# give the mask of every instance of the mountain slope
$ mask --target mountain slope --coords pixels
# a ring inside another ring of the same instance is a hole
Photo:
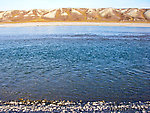
[[[150,9],[146,9],[130,8],[123,9],[107,8],[100,8],[96,9],[88,8],[59,8],[57,9],[36,9],[25,11],[27,10],[18,10],[4,11],[0,11],[0,22],[40,22],[59,21],[87,21],[100,22],[106,21],[125,22],[150,22]]]

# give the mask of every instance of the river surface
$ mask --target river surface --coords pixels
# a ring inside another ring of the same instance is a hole
[[[150,99],[150,28],[134,27],[111,27],[89,26],[46,26],[42,27],[26,27],[0,28],[0,100],[16,100],[20,98],[35,100],[42,99],[54,100],[58,99],[71,100],[95,101],[99,100],[112,101],[145,101]]]

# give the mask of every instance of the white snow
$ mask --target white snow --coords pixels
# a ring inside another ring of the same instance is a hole
[[[15,17],[15,18],[20,16],[17,15],[13,17]]]
[[[93,20],[93,18],[92,17],[88,17],[87,20]]]
[[[60,10],[61,15],[63,16],[67,16],[68,14],[62,9],[64,8],[60,8],[56,10]]]
[[[67,16],[68,14],[65,12],[60,15],[64,16]]]
[[[133,17],[137,17],[138,10],[136,9],[134,9],[129,12],[127,14]]]
[[[24,15],[24,17],[30,16],[28,15]]]
[[[33,17],[36,15],[32,14],[33,15],[29,15]]]
[[[63,12],[63,8],[59,8],[61,12]]]
[[[56,10],[58,9],[50,8],[44,11],[51,11]]]
[[[30,16],[35,16],[35,15],[30,13],[30,14],[29,16],[29,12],[28,14],[24,15],[25,17]]]
[[[8,11],[5,12],[8,14],[12,14],[10,13],[14,10],[10,11],[12,10]]]
[[[45,12],[43,13],[47,12],[50,12],[56,9],[52,8],[49,8],[51,9],[40,9],[42,10],[39,9],[41,14],[42,13]]]
[[[93,13],[94,11],[94,9],[90,8],[89,7],[87,13]]]
[[[33,10],[31,10],[28,14],[28,15],[32,14],[31,15],[33,14]]]
[[[72,13],[76,13],[77,14],[82,15],[80,12],[74,9],[72,9]]]
[[[30,10],[27,14],[24,15],[25,17],[30,16],[34,16],[32,15],[36,16],[33,14],[33,10]]]
[[[49,12],[49,11],[42,9],[37,9],[37,16],[40,16],[47,12]]]
[[[13,11],[5,11],[4,14],[5,17],[7,14],[8,17],[12,16],[11,13]]]
[[[29,10],[31,11],[27,14],[25,15],[34,16],[35,16],[35,13],[34,15],[33,10]],[[41,16],[39,12],[37,12],[37,16]]]
[[[103,17],[109,14],[114,15],[115,15],[113,12],[113,8],[109,8],[105,9],[99,12],[99,14]]]
[[[4,12],[1,12],[0,14],[0,18],[4,18],[3,17]]]
[[[43,11],[41,9],[37,9],[38,13],[42,13]]]
[[[150,20],[150,10],[147,10],[144,14],[146,18]]]
[[[120,10],[121,13],[123,13],[127,11],[129,9],[124,9]]]
[[[55,18],[57,10],[53,11],[52,11],[44,15],[44,17],[49,18]]]
[[[42,15],[38,12],[37,11],[37,16],[41,17],[40,16]]]

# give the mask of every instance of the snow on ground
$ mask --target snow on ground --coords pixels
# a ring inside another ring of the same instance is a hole
[[[52,11],[44,15],[44,17],[49,18],[55,18],[57,10],[53,10],[55,11]]]
[[[79,15],[82,15],[80,12],[74,9],[72,9],[72,13],[75,13]]]
[[[115,15],[113,11],[113,8],[109,8],[105,9],[99,12],[99,14],[103,17],[109,14],[114,15]]]
[[[93,13],[94,11],[94,9],[90,8],[89,7],[87,13]]]
[[[0,14],[0,18],[4,18],[3,17],[4,12],[1,12]]]
[[[67,16],[68,14],[65,12],[60,15],[64,16]]]
[[[134,9],[127,13],[128,15],[133,17],[137,17],[138,13],[138,10],[136,9]]]
[[[144,14],[146,18],[150,20],[150,10],[147,10]]]

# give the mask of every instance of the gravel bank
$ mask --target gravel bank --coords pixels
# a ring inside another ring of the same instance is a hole
[[[35,101],[25,100],[21,100],[19,101],[7,101],[9,102],[0,101],[0,112],[65,112],[63,113],[68,112],[128,112],[145,113],[150,113],[150,101],[142,102],[141,101],[133,103],[129,102],[124,102],[120,103],[110,102],[99,101],[95,102],[85,102],[79,101],[81,102],[63,101],[51,101],[43,100]]]
[[[22,27],[37,26],[120,26],[135,27],[150,27],[150,23],[109,23],[105,22],[101,23],[95,22],[33,22],[29,23],[6,23],[0,24],[0,27]]]

